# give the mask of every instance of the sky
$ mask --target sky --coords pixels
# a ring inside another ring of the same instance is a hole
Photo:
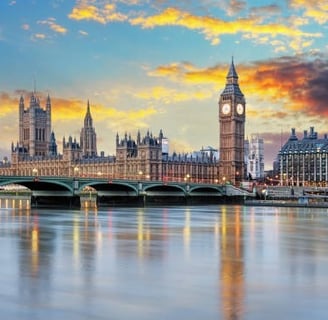
[[[126,133],[135,138],[138,130],[144,135],[148,131],[157,137],[161,129],[169,141],[170,152],[192,152],[208,146],[219,148],[218,100],[224,88],[227,74],[232,57],[239,77],[239,85],[246,98],[246,137],[257,135],[264,139],[265,169],[269,170],[281,146],[289,137],[291,128],[296,128],[296,134],[301,140],[304,131],[313,126],[320,137],[328,132],[328,41],[328,0],[279,0],[275,1],[257,0],[110,0],[0,0],[0,156],[10,156],[11,143],[18,141],[18,102],[22,94],[28,107],[31,92],[36,91],[44,108],[48,93],[52,103],[52,126],[60,152],[62,152],[62,138],[71,136],[78,141],[89,99],[97,140],[98,152],[104,151],[106,155],[115,154],[115,140],[117,132],[121,138]]]

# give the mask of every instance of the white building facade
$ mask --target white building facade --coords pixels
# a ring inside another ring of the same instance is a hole
[[[264,178],[264,140],[257,135],[252,135],[251,138],[245,141],[245,159],[247,166],[247,175],[248,179],[256,180]]]

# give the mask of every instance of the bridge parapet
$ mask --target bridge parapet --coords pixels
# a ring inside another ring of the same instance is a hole
[[[93,177],[89,178],[83,177],[50,177],[42,176],[38,177],[32,176],[0,176],[0,188],[5,185],[16,184],[24,186],[31,191],[33,203],[39,205],[50,200],[55,204],[61,203],[58,199],[63,199],[62,203],[76,204],[80,200],[81,208],[96,208],[97,204],[104,202],[109,204],[114,203],[145,203],[148,201],[155,203],[163,203],[176,201],[179,203],[199,203],[206,201],[211,202],[220,201],[222,196],[251,195],[250,192],[230,186],[204,183],[165,181],[141,180],[113,179],[109,180],[103,177]]]
[[[225,186],[224,184],[225,194],[227,196],[242,196],[255,197],[256,194],[245,189],[239,188],[233,185],[226,184]]]

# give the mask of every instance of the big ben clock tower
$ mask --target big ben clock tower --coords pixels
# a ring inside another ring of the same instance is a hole
[[[224,89],[219,98],[219,122],[220,128],[219,134],[220,148],[219,175],[219,179],[221,183],[229,182],[233,184],[238,184],[244,179],[244,148],[245,126],[245,106],[246,104],[244,96],[239,87],[238,80],[238,76],[232,59],[232,61],[226,79],[226,84]]]

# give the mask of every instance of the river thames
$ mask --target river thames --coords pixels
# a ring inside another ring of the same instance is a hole
[[[153,319],[205,319],[242,320],[285,319],[327,319],[328,273],[328,209],[228,206],[214,205],[210,206],[127,208],[102,208],[96,211],[34,209],[25,211],[2,209],[0,215],[1,262],[0,267],[0,301],[1,319]]]

